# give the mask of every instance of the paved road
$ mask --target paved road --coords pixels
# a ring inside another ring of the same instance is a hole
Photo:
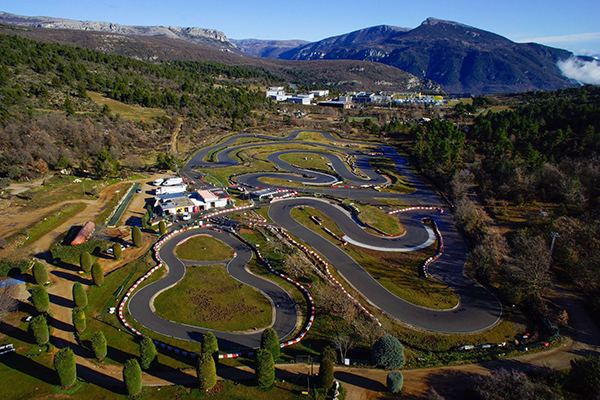
[[[259,347],[262,330],[248,333],[238,333],[219,331],[177,323],[160,317],[153,312],[152,301],[160,292],[177,284],[185,276],[185,264],[175,256],[174,250],[178,243],[190,237],[202,234],[208,234],[224,242],[234,250],[237,256],[228,263],[227,270],[232,277],[261,291],[278,307],[274,307],[274,321],[272,326],[277,332],[280,339],[285,340],[295,329],[298,319],[298,313],[295,303],[288,293],[280,287],[272,282],[249,273],[245,267],[247,263],[252,257],[253,252],[250,248],[234,236],[224,232],[218,232],[201,228],[180,233],[164,244],[160,250],[160,256],[168,267],[168,274],[163,278],[146,286],[134,294],[128,303],[129,311],[135,320],[149,330],[168,336],[191,341],[201,341],[203,334],[211,330],[219,340],[220,348],[237,349],[254,348]]]
[[[411,212],[399,217],[406,228],[406,233],[400,238],[384,238],[371,235],[360,228],[346,213],[331,205],[313,198],[303,198],[274,202],[268,213],[275,222],[303,240],[324,256],[369,302],[388,314],[410,325],[437,332],[454,333],[476,332],[488,328],[500,319],[502,311],[501,304],[493,294],[464,275],[463,268],[467,258],[467,251],[463,240],[457,230],[451,212]],[[444,238],[445,246],[444,255],[429,266],[429,273],[456,291],[460,298],[459,306],[451,310],[431,310],[411,304],[389,292],[338,247],[301,225],[290,217],[291,209],[300,205],[308,205],[325,211],[352,241],[368,247],[380,247],[401,251],[419,248],[431,241],[431,232],[420,223],[423,217],[435,219]],[[286,137],[279,138],[261,135],[240,135],[232,137],[223,142],[203,149],[196,153],[180,171],[183,176],[197,176],[193,168],[204,168],[232,166],[240,163],[231,155],[242,149],[270,144],[285,144],[292,140],[296,144],[306,144],[323,149],[310,152],[327,157],[340,176],[356,185],[381,183],[385,179],[371,169],[368,156],[354,149],[327,144],[299,141],[295,140],[301,131],[295,131]],[[409,194],[399,194],[363,189],[321,187],[303,188],[304,192],[321,194],[373,202],[375,197],[399,200],[410,205],[422,205],[444,207],[444,202],[431,188],[410,169],[407,159],[401,156],[390,146],[380,145],[382,156],[391,159],[398,171],[415,190]],[[304,183],[309,175],[314,182],[325,183],[332,181],[335,177],[296,168],[278,158],[284,153],[297,151],[291,150],[270,154],[269,159],[281,169],[289,172],[253,173],[237,176],[236,182],[256,187],[270,186],[258,181],[262,177],[273,177]],[[177,329],[178,337],[193,340],[195,334],[204,332],[201,328],[179,327],[152,314],[148,305],[154,290],[150,286],[132,299],[130,309],[139,319],[139,311],[144,310],[146,327],[163,334],[167,328],[171,336]],[[241,335],[224,332],[215,332],[221,340],[233,344],[251,347],[258,342],[250,335]],[[357,167],[366,175],[367,179],[354,175],[340,158],[327,153],[327,148],[345,152],[355,157]],[[318,132],[333,143],[345,142],[326,132]],[[291,324],[284,315],[278,316],[275,323],[282,322],[286,326]],[[217,162],[208,162],[204,159],[214,150]],[[235,144],[241,138],[249,139],[251,143]],[[170,282],[157,284],[172,285],[177,281],[172,278]],[[178,260],[170,260],[168,265],[176,265]],[[291,304],[286,303],[291,316]],[[242,264],[240,251],[237,260]]]

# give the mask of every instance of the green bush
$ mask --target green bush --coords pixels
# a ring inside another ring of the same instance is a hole
[[[53,363],[55,370],[59,377],[61,387],[66,388],[72,387],[75,383],[77,377],[76,370],[76,361],[75,356],[73,352],[68,346],[56,352],[54,356]]]
[[[31,291],[31,300],[32,304],[36,309],[40,313],[46,313],[49,309],[49,296],[45,288],[40,285],[36,285]]]
[[[255,377],[258,388],[265,389],[269,388],[274,384],[275,372],[274,363],[272,355],[268,350],[263,349],[259,349],[256,356]]]
[[[48,272],[44,264],[37,262],[35,262],[33,266],[33,276],[35,281],[38,285],[42,285],[47,283],[49,280]]]
[[[85,251],[81,253],[80,258],[80,265],[81,269],[85,272],[89,272],[91,268],[93,261],[93,260],[90,253],[86,251]]]
[[[144,336],[140,342],[140,365],[143,370],[147,370],[151,368],[153,364],[156,359],[158,353],[154,343],[150,337]]]
[[[83,244],[71,246],[58,246],[51,251],[53,259],[72,264],[79,265],[82,252],[86,252],[93,254],[97,251],[106,251],[110,245],[110,241],[99,239],[95,239],[93,240],[89,240]]]
[[[72,310],[72,321],[74,326],[77,333],[80,334],[84,332],[86,328],[86,316],[84,310],[81,308],[77,307]]]
[[[73,300],[75,304],[76,307],[83,308],[87,307],[88,303],[87,293],[86,292],[83,286],[80,282],[75,282],[72,289]]]
[[[598,393],[600,393],[600,358],[591,356],[587,356],[586,358],[575,359],[571,360],[571,368],[568,373],[567,378],[567,386],[571,388],[574,391],[585,394],[589,398],[597,398]]]
[[[377,366],[381,366],[387,369],[397,369],[402,367],[405,362],[404,350],[402,345],[397,338],[391,335],[385,335],[376,341],[372,348],[372,355],[373,365]]]
[[[215,365],[218,361],[218,356],[219,350],[217,338],[215,336],[212,332],[207,332],[203,337],[201,352],[204,354],[208,354],[212,356],[215,361]]]
[[[95,285],[97,286],[101,286],[104,280],[104,274],[101,265],[98,263],[94,263],[91,270],[92,274],[92,279]]]
[[[30,331],[33,335],[36,342],[39,346],[46,345],[49,341],[49,328],[45,316],[41,314],[31,319],[29,326]]]
[[[167,229],[165,221],[160,221],[159,224],[159,230],[161,235],[165,235],[167,233]]]
[[[91,345],[93,352],[94,350],[95,358],[99,361],[103,361],[103,360],[107,354],[107,342],[105,336],[102,331],[99,331],[94,333],[91,337]]]
[[[268,328],[263,331],[261,337],[260,348],[268,351],[272,354],[273,361],[277,361],[280,356],[280,345],[277,333],[273,328]]]
[[[16,270],[21,274],[25,273],[30,267],[30,261],[11,262],[13,261],[0,260],[0,276],[8,276],[11,271]]]
[[[337,355],[335,351],[330,347],[326,347],[321,354],[321,361],[319,369],[319,387],[329,390],[333,386],[334,378],[334,366],[336,362]]]
[[[141,392],[142,388],[142,372],[140,367],[136,359],[128,359],[124,365],[123,372],[123,380],[126,386],[127,392],[130,396],[135,396]]]
[[[113,251],[113,255],[115,259],[121,259],[122,257],[122,248],[120,244],[118,243],[114,243],[112,247]]]
[[[200,354],[198,359],[197,370],[197,374],[199,389],[205,391],[211,389],[217,383],[216,369],[213,357],[209,354]]]
[[[135,247],[141,247],[143,242],[143,239],[141,231],[139,227],[135,226],[132,231],[132,241]]]
[[[389,391],[393,393],[397,393],[401,391],[403,384],[403,376],[401,372],[397,371],[391,371],[387,376],[387,387]]]

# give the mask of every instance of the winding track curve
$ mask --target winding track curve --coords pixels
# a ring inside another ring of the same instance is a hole
[[[464,333],[481,331],[495,324],[500,318],[502,311],[501,304],[493,294],[463,274],[463,268],[467,258],[467,251],[463,240],[456,228],[452,215],[448,212],[434,215],[428,212],[410,212],[399,217],[407,228],[406,234],[399,238],[384,238],[371,235],[360,229],[348,215],[330,204],[312,198],[297,198],[273,202],[269,210],[269,215],[275,222],[313,247],[339,271],[350,284],[360,292],[371,304],[393,317],[410,325],[436,332],[453,333]],[[444,238],[445,248],[443,255],[429,266],[429,273],[456,291],[460,298],[460,304],[452,310],[432,310],[409,303],[389,292],[339,248],[294,220],[290,214],[291,209],[301,205],[311,206],[320,209],[330,216],[348,237],[357,242],[376,247],[407,248],[419,246],[429,234],[420,222],[422,218],[429,217],[435,219]],[[409,168],[407,159],[401,156],[390,146],[365,143],[380,148],[384,157],[390,158],[398,171],[416,191],[409,194],[399,194],[359,189],[325,187],[315,188],[303,188],[304,192],[325,194],[343,198],[372,201],[373,197],[398,199],[409,205],[444,207],[442,199],[421,179]],[[193,177],[193,167],[203,168],[232,166],[240,163],[231,156],[235,152],[247,148],[295,140],[301,131],[295,131],[282,138],[260,135],[237,135],[224,142],[199,150],[179,172],[184,176]],[[369,179],[365,179],[351,173],[339,158],[320,151],[301,150],[326,156],[336,168],[336,172],[355,185],[378,184],[385,180],[369,166],[369,157],[356,150],[320,143],[295,141],[294,144],[306,144],[348,153],[355,156],[356,165]],[[137,312],[137,308],[149,303],[155,290],[150,285],[139,292],[145,295],[134,296],[130,303],[130,311],[136,319],[149,329],[172,336],[175,329],[192,341],[196,334],[208,331],[203,328],[172,326],[172,322],[160,319],[153,314],[148,305],[143,315]],[[273,177],[300,182],[310,181],[298,173],[313,176],[312,182],[324,182],[328,175],[295,168],[278,157],[287,151],[270,154],[269,159],[288,173],[252,173],[236,177],[237,182],[256,187],[267,187],[258,179],[262,177]],[[214,332],[219,339],[240,346],[255,347],[256,339],[251,336],[225,332]],[[237,139],[249,137],[265,139],[270,142],[258,142],[235,145]],[[321,133],[325,139],[338,143],[347,141],[333,137],[329,132],[311,131]],[[217,162],[206,162],[205,159],[214,150]]]
[[[262,331],[240,333],[220,331],[182,324],[165,319],[155,314],[151,305],[155,297],[163,291],[177,284],[185,275],[185,264],[175,256],[175,249],[179,243],[189,238],[203,234],[207,234],[226,243],[235,251],[236,255],[227,265],[227,271],[235,279],[259,290],[269,298],[272,303],[276,304],[272,326],[277,332],[280,339],[285,339],[294,331],[298,318],[298,312],[295,303],[288,293],[276,284],[248,272],[245,267],[252,257],[253,252],[249,247],[231,234],[204,229],[181,232],[163,245],[160,250],[160,257],[168,267],[169,271],[165,277],[146,286],[134,293],[128,304],[130,314],[145,328],[160,334],[185,340],[200,341],[204,333],[211,331],[219,338],[221,347],[232,348],[257,348],[260,344],[260,338]]]

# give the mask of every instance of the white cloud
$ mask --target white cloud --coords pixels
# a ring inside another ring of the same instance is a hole
[[[600,32],[590,32],[592,33],[575,34],[571,35],[555,36],[539,37],[535,38],[521,39],[517,41],[521,42],[525,42],[548,43],[555,43],[578,42],[596,40],[600,39]]]
[[[557,62],[557,66],[566,77],[576,80],[582,83],[600,85],[600,63],[598,60],[586,61],[576,58],[570,58],[566,60]]]

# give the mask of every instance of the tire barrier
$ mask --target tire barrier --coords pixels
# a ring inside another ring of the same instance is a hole
[[[324,260],[314,251],[307,248],[307,247],[293,239],[283,228],[273,228],[280,232],[284,236],[293,244],[307,254],[318,260],[320,264],[324,266],[326,273],[328,278],[342,290],[365,314],[380,326],[382,326],[379,320],[371,313],[355,298],[346,290],[343,286],[330,272],[329,268],[329,264]]]
[[[340,244],[341,246],[345,246],[349,243],[347,241],[338,235],[336,234],[326,227],[323,227],[322,229],[333,237],[340,241],[341,242]]]
[[[145,335],[128,323],[123,313],[124,308],[130,298],[138,287],[157,270],[163,266],[163,260],[160,258],[159,251],[162,245],[179,233],[195,229],[206,228],[215,230],[220,232],[222,230],[209,224],[202,224],[179,229],[163,236],[153,247],[154,255],[158,264],[137,280],[128,290],[119,305],[118,310],[118,316],[122,324],[130,331],[137,336],[144,337]],[[281,348],[290,346],[299,342],[304,338],[312,326],[315,316],[315,306],[314,301],[308,290],[298,282],[274,270],[271,266],[269,260],[263,257],[257,248],[242,237],[234,232],[225,229],[252,249],[257,255],[260,260],[267,266],[270,271],[296,286],[306,296],[310,308],[309,312],[310,316],[306,325],[294,339],[279,344]],[[184,350],[153,339],[155,345],[172,352],[186,356],[198,357],[199,354]],[[254,354],[254,350],[247,350],[234,353],[219,354],[220,359],[236,358],[242,356],[250,356]],[[251,208],[247,206],[226,210],[228,212],[233,212]]]
[[[443,254],[444,246],[443,238],[436,222],[432,219],[430,219],[433,224],[435,234],[439,241],[438,252],[437,254],[433,256],[428,258],[424,263],[422,268],[424,277],[429,277],[427,270],[427,268],[433,261],[437,259]],[[404,212],[418,210],[436,210],[440,213],[444,212],[443,208],[435,207],[425,207],[419,206],[417,207],[410,207],[401,209],[393,210],[387,213],[390,215],[399,213]]]

